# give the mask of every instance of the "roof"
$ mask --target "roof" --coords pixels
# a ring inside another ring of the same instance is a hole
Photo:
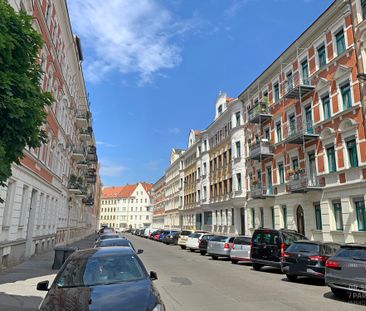
[[[141,182],[141,184],[146,192],[149,192],[152,188],[153,186],[154,185],[146,182]]]
[[[100,248],[96,248],[80,250],[73,253],[69,258],[75,259],[91,257],[98,257],[108,255],[136,255],[136,253],[129,247],[104,247]]]
[[[237,98],[226,97],[226,101],[227,103],[232,101],[236,99]]]
[[[102,189],[102,193],[101,197],[104,198],[126,198],[130,197],[136,188],[137,186],[137,184],[133,185],[127,185],[119,187],[107,187]]]

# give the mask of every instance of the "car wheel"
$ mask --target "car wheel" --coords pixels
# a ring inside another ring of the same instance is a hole
[[[189,248],[190,252],[194,252],[194,249],[190,249]]]
[[[232,264],[237,264],[238,262],[238,260],[231,259]]]
[[[290,281],[295,282],[297,279],[297,275],[286,274],[287,279]]]
[[[253,263],[252,266],[254,270],[259,271],[262,267],[262,265]]]
[[[331,287],[331,290],[334,295],[340,298],[346,298],[347,296],[347,294],[346,290],[341,289],[337,288]]]
[[[213,255],[211,256],[213,260],[217,260],[218,258],[218,256],[215,256]]]
[[[186,246],[182,245],[181,246],[180,245],[181,249],[186,249]]]
[[[203,256],[207,255],[206,254],[206,252],[204,251],[200,251],[200,254]]]

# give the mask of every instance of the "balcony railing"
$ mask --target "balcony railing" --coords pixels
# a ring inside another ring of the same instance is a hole
[[[264,139],[263,139],[258,142],[253,144],[249,147],[249,158],[253,160],[257,160],[259,161],[268,158],[273,157],[273,147],[269,141]]]
[[[88,196],[87,197],[82,199],[82,203],[84,203],[86,205],[94,205],[94,200],[93,196],[90,195]]]
[[[96,173],[92,171],[88,171],[85,176],[86,182],[89,184],[95,184],[96,182]]]
[[[284,83],[284,91],[285,89],[284,96],[286,98],[297,98],[295,99],[301,98],[307,95],[315,89],[313,88],[315,88],[313,79],[312,79],[308,77],[303,77],[299,78],[298,73],[294,78],[285,80]]]
[[[265,186],[260,183],[252,183],[251,186],[250,190],[250,194],[253,199],[265,199],[265,198],[274,196],[273,187],[272,185]]]
[[[269,110],[269,105],[268,101],[263,101],[256,104],[251,108],[248,111],[248,121],[251,123],[261,123],[268,120],[272,118],[272,116]]]
[[[324,185],[322,183],[319,177],[317,176],[312,176],[306,173],[296,173],[291,176],[290,175],[290,179],[288,183],[288,187],[290,192],[305,192],[313,190],[321,190]]]
[[[73,149],[72,158],[76,160],[80,160],[84,159],[85,155],[85,152],[83,148],[81,147],[74,147]]]
[[[94,146],[89,146],[88,149],[87,157],[88,161],[93,162],[91,163],[95,163],[98,162],[98,158],[96,152],[96,147]]]
[[[77,162],[77,165],[78,167],[83,169],[88,168],[88,162],[85,160],[81,160]]]
[[[307,142],[318,138],[319,136],[315,131],[312,120],[304,120],[301,115],[297,117],[290,119],[285,123],[284,128],[284,135],[286,143],[295,144],[303,144],[303,142]]]
[[[87,112],[78,111],[76,115],[76,124],[79,128],[83,128],[87,127],[88,123],[88,116]]]
[[[80,194],[84,193],[83,179],[82,178],[72,174],[69,179],[68,188],[69,192],[73,193],[74,194]]]

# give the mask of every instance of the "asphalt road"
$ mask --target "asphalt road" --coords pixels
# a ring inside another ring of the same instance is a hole
[[[127,234],[126,237],[133,242],[135,247],[144,249],[144,253],[140,255],[147,269],[158,272],[158,279],[155,283],[162,297],[168,311],[185,311],[208,310],[212,311],[269,310],[285,311],[290,310],[334,310],[338,311],[357,310],[366,310],[366,307],[335,298],[328,287],[318,281],[304,278],[294,283],[288,281],[285,275],[281,274],[279,270],[266,268],[259,272],[252,270],[251,266],[247,264],[233,265],[229,260],[213,260],[209,257],[183,250],[176,246],[169,246],[153,241]]]

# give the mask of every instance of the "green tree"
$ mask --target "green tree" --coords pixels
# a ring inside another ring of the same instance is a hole
[[[45,133],[41,128],[46,120],[46,106],[52,104],[52,96],[42,91],[40,85],[42,74],[38,54],[43,44],[42,38],[32,26],[32,18],[24,12],[17,13],[5,0],[0,0],[0,186],[5,186],[5,182],[11,175],[11,164],[14,162],[18,164],[23,155],[23,149],[27,146],[34,148],[47,141]]]

